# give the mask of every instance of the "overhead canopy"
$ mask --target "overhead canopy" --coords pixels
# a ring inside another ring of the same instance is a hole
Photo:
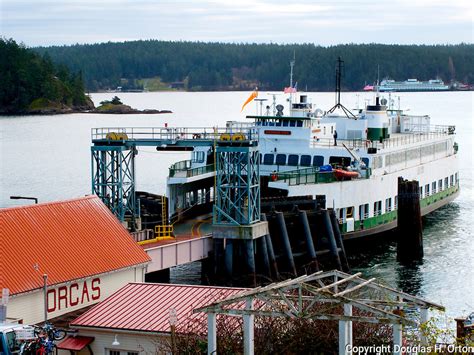
[[[68,336],[68,337],[55,346],[59,349],[74,351],[80,351],[93,342],[95,338],[94,337],[80,336]]]

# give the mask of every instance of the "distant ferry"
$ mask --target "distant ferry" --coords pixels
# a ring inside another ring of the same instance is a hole
[[[381,92],[404,92],[427,91],[446,91],[450,90],[450,86],[445,84],[441,79],[434,79],[427,81],[419,81],[416,79],[409,79],[405,81],[397,81],[388,79],[384,79],[380,84],[377,89]],[[376,92],[377,85],[371,88]],[[363,89],[366,90],[367,86]]]

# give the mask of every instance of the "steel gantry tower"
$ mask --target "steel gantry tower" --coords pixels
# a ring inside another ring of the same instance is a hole
[[[135,192],[135,158],[137,151],[134,146],[117,145],[113,146],[91,146],[92,193],[97,195],[118,219],[122,222],[130,218],[132,229],[135,229],[136,218],[139,217],[139,207],[137,203]]]
[[[241,142],[229,143],[223,142],[217,144],[216,151],[216,198],[214,210],[214,224],[249,225],[254,223],[260,221],[260,194],[259,155],[258,146],[250,144],[253,142],[239,143]]]

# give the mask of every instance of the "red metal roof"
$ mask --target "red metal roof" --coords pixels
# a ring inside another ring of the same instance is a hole
[[[150,258],[132,239],[128,232],[102,202],[97,196],[89,196],[81,198],[64,201],[3,209],[0,209],[1,242],[0,273],[0,288],[10,288],[10,295],[41,288],[43,284],[43,274],[48,274],[48,285],[52,285],[121,269],[148,262]]]
[[[70,325],[75,326],[153,332],[170,332],[170,309],[175,309],[178,319],[176,329],[188,330],[194,325],[202,325],[206,320],[206,314],[202,313],[193,314],[192,310],[241,292],[247,289],[206,286],[181,285],[145,283],[129,283],[73,321]]]
[[[68,336],[68,337],[55,346],[59,349],[63,349],[73,351],[80,351],[85,347],[91,343],[95,338],[94,337],[78,336],[72,337],[74,336]]]

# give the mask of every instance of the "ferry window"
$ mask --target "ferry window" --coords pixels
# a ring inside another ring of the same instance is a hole
[[[309,155],[302,155],[301,157],[300,164],[303,166],[310,166],[311,164],[311,156]]]
[[[265,154],[263,160],[263,164],[268,165],[273,165],[274,163],[274,154]]]
[[[359,205],[359,219],[362,220],[367,219],[369,216],[369,204]]]
[[[262,164],[263,158],[263,156],[260,152],[259,157],[259,163]]]
[[[351,161],[351,158],[347,157],[335,156],[331,156],[329,160],[329,164],[334,164],[339,165],[345,167],[345,166],[349,166]]]
[[[447,176],[444,181],[444,186],[446,190],[449,186],[449,181]]]
[[[398,196],[395,196],[394,201],[394,210],[397,210],[398,204]]]
[[[425,195],[426,197],[430,196],[430,186],[431,185],[427,184],[425,186]]]
[[[323,126],[323,133],[325,136],[326,132],[326,126]]]
[[[433,182],[432,185],[432,194],[435,194],[436,192],[436,182]]]
[[[295,127],[295,123],[297,122],[293,121],[290,121],[290,127]]]
[[[391,211],[392,209],[392,200],[391,198],[387,198],[385,204],[385,209],[386,213]]]
[[[288,157],[288,165],[293,166],[297,166],[299,161],[299,157],[298,155],[290,154]]]
[[[297,127],[302,127],[303,126],[303,122],[299,120],[298,122],[297,120]]]
[[[335,133],[334,132],[334,128],[335,127],[331,126],[331,134]]]
[[[419,191],[420,197],[420,199],[423,198],[423,186],[421,186],[419,187],[420,193]]]
[[[324,165],[324,157],[322,156],[317,155],[313,157],[313,166],[315,166],[319,167],[323,165]]]
[[[454,186],[454,177],[452,174],[450,177],[450,185],[451,187]]]
[[[443,187],[442,186],[442,182],[443,182],[441,178],[438,182],[438,191],[442,191]]]
[[[284,154],[277,154],[276,159],[276,165],[285,165],[286,163],[286,155]]]
[[[361,158],[361,159],[365,164],[368,169],[369,166],[369,159],[367,158]]]
[[[354,207],[352,205],[351,207],[347,207],[346,212],[346,218],[353,218]]]
[[[382,201],[377,201],[375,202],[374,203],[374,216],[378,216],[381,215],[382,209]]]
[[[194,151],[192,154],[192,162],[195,163],[200,163],[204,162],[205,154],[203,151]]]
[[[455,173],[455,181],[457,184],[458,180],[458,173]]]
[[[289,123],[288,120],[284,120],[283,122],[283,126],[286,127],[288,127]]]

